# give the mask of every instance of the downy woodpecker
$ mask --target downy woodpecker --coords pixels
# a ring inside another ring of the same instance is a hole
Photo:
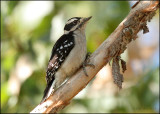
[[[51,94],[53,92],[58,88],[59,88],[61,84],[65,81],[65,79],[75,73],[83,64],[86,58],[87,52],[86,43],[85,30],[87,22],[92,18],[90,17],[86,18],[80,17],[74,17],[70,19],[69,19],[66,24],[64,28],[64,33],[57,41],[54,46],[52,50],[51,55],[46,73],[46,77],[47,85],[44,91],[44,95],[42,100],[41,103],[47,99]]]

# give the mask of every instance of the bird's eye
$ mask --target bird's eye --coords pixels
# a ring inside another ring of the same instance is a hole
[[[77,22],[78,21],[73,21],[73,24],[76,24]]]

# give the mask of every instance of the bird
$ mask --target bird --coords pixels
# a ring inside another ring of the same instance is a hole
[[[60,87],[65,80],[76,72],[81,66],[85,67],[86,64],[85,61],[88,55],[87,54],[86,39],[85,32],[86,26],[88,22],[92,17],[92,16],[88,17],[73,17],[68,20],[64,27],[64,33],[56,42],[52,49],[50,58],[49,60],[47,69],[46,74],[46,81],[47,83],[41,103],[45,101],[54,91]],[[84,72],[87,76],[87,74],[84,67]]]

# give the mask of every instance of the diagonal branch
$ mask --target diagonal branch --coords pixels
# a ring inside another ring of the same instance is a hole
[[[137,33],[141,30],[143,30],[143,33],[149,32],[148,28],[147,27],[147,21],[150,21],[155,14],[156,11],[159,7],[159,1],[139,1],[133,8],[128,15],[119,25],[116,29],[99,47],[91,56],[90,59],[90,63],[94,64],[95,68],[90,67],[86,67],[86,70],[89,76],[87,78],[84,73],[82,68],[78,71],[61,87],[43,103],[38,105],[35,109],[30,112],[33,113],[51,113],[49,112],[55,113],[62,109],[69,104],[73,97],[77,95],[82,89],[86,87],[86,86],[95,76],[102,67],[107,64],[110,60],[119,56],[120,56],[120,54],[124,52],[124,50],[128,47],[126,47],[131,41],[136,39],[137,37]]]

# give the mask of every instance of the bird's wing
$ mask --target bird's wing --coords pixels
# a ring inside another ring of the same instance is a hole
[[[52,50],[51,56],[48,64],[46,79],[47,83],[49,83],[49,82],[54,80],[55,77],[54,76],[56,72],[60,67],[63,62],[64,62],[66,58],[69,54],[74,46],[75,42],[74,44],[73,32],[68,33],[70,34],[65,34],[60,37],[55,44]]]

